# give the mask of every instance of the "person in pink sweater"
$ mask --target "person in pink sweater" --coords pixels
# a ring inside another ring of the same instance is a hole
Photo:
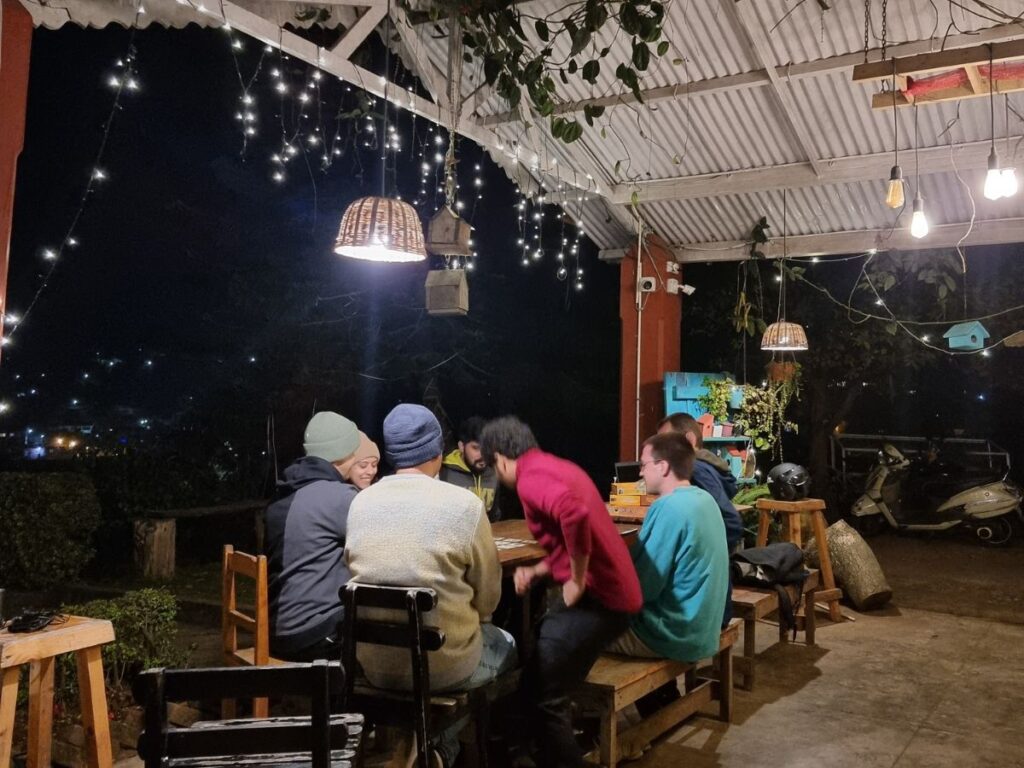
[[[526,661],[524,687],[539,743],[538,766],[577,768],[584,765],[583,754],[573,735],[570,694],[583,682],[603,648],[628,629],[631,615],[641,611],[642,593],[629,551],[615,526],[595,485],[579,466],[541,450],[529,426],[514,417],[502,417],[487,424],[481,435],[481,447],[485,460],[494,467],[501,483],[517,491],[530,532],[549,554],[536,566],[520,567],[513,578],[518,595],[549,579],[561,585],[561,599],[551,606],[538,624],[534,654]]]

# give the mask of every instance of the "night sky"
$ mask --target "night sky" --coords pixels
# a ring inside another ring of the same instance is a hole
[[[188,413],[194,422],[225,408],[225,391],[238,393],[229,406],[252,416],[253,432],[262,432],[267,413],[277,414],[280,454],[293,456],[302,424],[314,407],[340,410],[378,437],[380,420],[399,399],[421,400],[425,377],[411,381],[402,359],[437,367],[434,383],[451,423],[471,414],[521,413],[550,448],[573,455],[598,476],[609,475],[617,438],[618,368],[617,268],[600,263],[589,240],[580,244],[585,290],[557,278],[554,250],[564,233],[572,243],[576,228],[560,223],[554,206],[545,207],[544,261],[522,267],[515,188],[471,142],[458,143],[460,183],[480,254],[470,278],[470,317],[430,319],[420,310],[425,267],[352,263],[330,252],[342,211],[353,198],[380,192],[379,151],[361,147],[362,134],[326,174],[310,150],[310,170],[293,160],[285,184],[273,182],[270,156],[281,148],[281,115],[271,70],[280,63],[268,55],[253,88],[259,132],[241,157],[239,75],[224,31],[199,29],[85,30],[70,25],[58,31],[38,30],[34,33],[25,146],[18,172],[8,307],[23,314],[49,266],[42,249],[57,246],[75,213],[94,163],[115,91],[107,84],[133,38],[140,90],[123,94],[101,165],[108,178],[96,186],[74,235],[81,244],[65,252],[32,313],[4,353],[0,392],[14,407],[7,425],[96,423],[120,428],[142,419],[171,431]],[[417,197],[424,160],[432,166],[429,201],[419,209],[425,220],[433,213],[436,149],[428,123],[403,113],[395,120],[404,148],[388,162],[387,191]],[[356,103],[357,91],[331,77],[320,92],[325,117]],[[263,46],[245,37],[238,63],[246,80],[254,73]],[[282,62],[293,94],[313,70],[300,61]],[[297,101],[290,98],[284,117],[290,133]],[[483,199],[469,191],[479,175]],[[403,337],[430,340],[404,348]]]

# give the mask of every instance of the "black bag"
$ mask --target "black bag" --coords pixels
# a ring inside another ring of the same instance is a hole
[[[803,551],[793,543],[779,542],[763,547],[758,547],[741,550],[732,555],[730,566],[733,583],[757,587],[774,588],[779,598],[779,614],[780,628],[785,631],[791,628],[795,639],[796,629],[794,609],[788,593],[783,585],[796,585],[798,594],[802,594],[803,584],[809,574],[804,567]]]

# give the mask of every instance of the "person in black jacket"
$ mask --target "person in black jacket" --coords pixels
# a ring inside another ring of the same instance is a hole
[[[315,414],[306,427],[304,445],[306,455],[289,466],[277,488],[277,498],[266,510],[266,547],[268,558],[268,590],[270,621],[270,649],[273,656],[290,661],[310,661],[321,658],[338,658],[341,650],[337,632],[344,613],[339,590],[350,578],[344,555],[348,509],[358,490],[343,478],[341,467],[360,445],[359,431],[353,422],[337,413],[326,411]]]

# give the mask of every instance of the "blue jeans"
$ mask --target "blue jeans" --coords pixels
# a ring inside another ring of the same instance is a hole
[[[492,624],[481,624],[482,646],[481,658],[474,672],[463,680],[444,689],[446,691],[465,691],[483,686],[516,666],[518,659],[517,651],[514,639],[508,632]],[[458,734],[466,723],[462,720],[445,729],[437,738],[437,749],[442,755],[446,766],[453,766],[460,749]]]

